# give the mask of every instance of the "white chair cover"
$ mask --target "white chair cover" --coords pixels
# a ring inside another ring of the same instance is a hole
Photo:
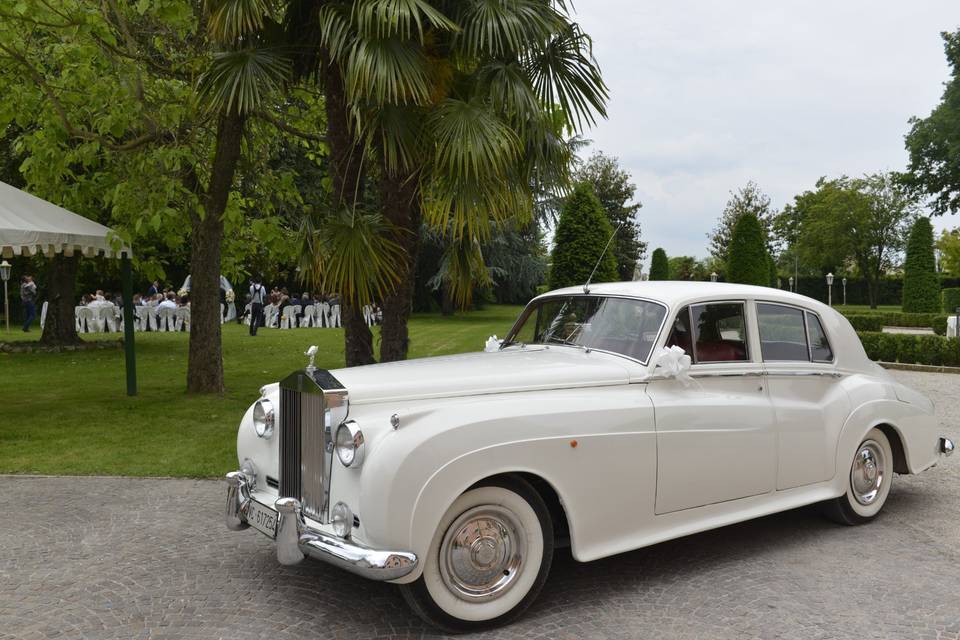
[[[89,333],[97,330],[97,323],[95,317],[94,310],[88,307],[76,307],[77,331],[81,333]]]
[[[300,320],[300,327],[310,327],[314,326],[316,309],[315,305],[311,304],[303,307],[302,312],[303,316]]]
[[[317,327],[330,327],[330,306],[328,302],[323,302],[315,306],[317,307]]]
[[[278,314],[278,308],[272,304],[268,304],[263,307],[264,319],[264,327],[277,328]]]
[[[341,327],[341,320],[340,307],[339,303],[330,306],[329,327]]]
[[[45,324],[45,320],[48,310],[48,301],[44,301],[41,309],[40,322],[40,326],[42,332]]]
[[[243,323],[248,326],[251,324],[251,316],[250,314],[251,310],[251,306],[249,303],[245,305],[244,310]]]
[[[296,315],[300,312],[301,308],[300,305],[289,305],[284,307],[281,316],[280,329],[286,329],[295,328],[297,320]]]
[[[157,315],[158,323],[158,331],[164,332],[173,331],[175,330],[175,309],[168,307],[161,307]]]
[[[100,331],[105,332],[117,332],[117,307],[112,304],[104,304],[97,309],[97,323]]]
[[[362,313],[365,323],[369,326],[373,326],[373,308],[369,305],[364,305],[362,309]]]
[[[191,315],[189,307],[179,307],[174,312],[175,331],[180,332],[185,328],[188,333],[190,330],[190,321]]]
[[[138,306],[134,308],[136,320],[135,330],[144,331],[157,331],[156,318],[154,309],[148,306]]]

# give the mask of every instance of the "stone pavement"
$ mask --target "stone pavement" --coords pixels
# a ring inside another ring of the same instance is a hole
[[[216,481],[103,478],[21,478],[0,476],[0,639],[151,638],[161,639],[421,638],[434,636],[407,609],[393,586],[369,582],[311,560],[291,568],[277,565],[272,544],[254,531],[228,532],[222,524],[225,485]],[[808,508],[736,525],[587,564],[575,563],[566,551],[559,552],[544,592],[524,618],[514,625],[481,636],[487,638],[774,638],[810,640],[832,638],[960,638],[960,456],[919,476],[897,477],[883,516],[869,526],[849,528],[832,525]],[[895,376],[933,396],[945,434],[960,440],[960,376],[895,371]]]

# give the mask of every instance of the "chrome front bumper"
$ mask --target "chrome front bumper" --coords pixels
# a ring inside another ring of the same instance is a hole
[[[328,534],[308,524],[303,517],[300,501],[286,497],[277,499],[274,506],[278,519],[276,530],[277,558],[281,564],[290,565],[298,563],[307,555],[366,578],[376,580],[393,580],[405,576],[415,569],[418,559],[413,552],[380,550],[370,548],[347,539]],[[225,516],[226,526],[232,530],[242,530],[250,526],[246,520],[248,508],[251,499],[247,480],[243,473],[237,471],[226,474],[228,489]]]
[[[945,456],[950,456],[954,452],[955,446],[954,442],[948,438],[944,437],[940,437],[938,445],[938,452]]]

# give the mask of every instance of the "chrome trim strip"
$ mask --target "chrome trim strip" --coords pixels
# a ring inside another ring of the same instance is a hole
[[[767,371],[764,375],[771,377],[799,377],[814,376],[840,378],[844,377],[844,374],[837,372],[815,371]]]
[[[309,556],[371,580],[393,580],[406,576],[417,567],[418,557],[414,552],[376,549],[326,533],[308,524],[304,518],[301,503],[293,497],[281,497],[274,504],[278,515],[276,542],[277,561],[285,565],[297,564]],[[227,474],[228,490],[228,499],[226,511],[227,526],[234,530],[248,527],[246,520],[246,509],[250,500],[248,488],[242,473],[237,471]]]
[[[761,371],[728,372],[698,372],[690,371],[689,376],[696,378],[707,378],[714,377],[718,378],[725,377],[761,377],[765,375],[765,373]]]

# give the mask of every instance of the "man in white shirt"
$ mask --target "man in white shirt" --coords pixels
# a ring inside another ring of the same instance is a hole
[[[267,292],[265,288],[260,282],[260,277],[251,277],[250,296],[250,330],[249,332],[251,336],[256,336],[258,327],[264,323],[264,317],[263,306],[266,298]]]
[[[158,315],[161,309],[166,308],[176,309],[177,305],[175,301],[175,295],[173,292],[169,292],[164,300],[159,303],[156,308]]]

